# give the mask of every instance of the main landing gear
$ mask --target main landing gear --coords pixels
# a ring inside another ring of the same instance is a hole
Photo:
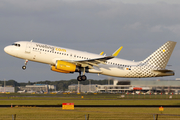
[[[78,76],[77,79],[79,81],[83,81],[87,80],[87,77],[84,75],[80,76]]]
[[[24,70],[26,69],[26,66],[28,62],[28,59],[27,61],[26,59],[24,64],[26,65],[22,66],[23,71]]]
[[[81,75],[81,71],[79,71],[79,76],[77,78],[78,81],[83,81],[87,80],[87,77],[85,75],[85,67],[84,69],[82,77]]]

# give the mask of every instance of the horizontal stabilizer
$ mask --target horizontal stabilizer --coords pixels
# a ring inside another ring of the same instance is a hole
[[[164,76],[171,76],[175,75],[174,71],[165,69],[161,70],[152,70],[153,73],[158,73],[158,75],[159,77]]]

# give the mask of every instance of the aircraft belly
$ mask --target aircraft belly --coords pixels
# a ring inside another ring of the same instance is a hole
[[[19,57],[17,58],[26,59],[30,61],[43,63],[48,64],[54,64],[52,62],[52,58],[50,54],[49,56],[45,54],[41,54],[40,52],[35,52],[27,53],[23,52],[17,56]]]
[[[100,68],[102,72],[101,74],[106,75],[117,77],[123,77],[127,74],[128,74],[129,71],[124,70],[117,68],[111,68],[107,69],[103,68]]]
[[[158,75],[156,74],[151,72],[151,68],[147,66],[142,66],[144,67],[133,67],[129,73],[125,75],[125,77],[134,78],[144,78],[151,77],[155,77]]]
[[[150,69],[142,68],[133,67],[135,68],[127,69],[112,68],[106,69],[108,68],[100,68],[102,72],[101,74],[106,75],[117,77],[133,78],[142,78],[151,77],[155,77],[159,74],[156,74],[152,72],[151,71]]]
[[[44,54],[33,54],[32,59],[31,57],[31,61],[39,62],[47,64],[52,64],[52,57],[50,56],[46,57],[48,56]]]

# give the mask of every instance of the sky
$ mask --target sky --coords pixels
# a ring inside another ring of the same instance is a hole
[[[175,76],[159,78],[153,78],[156,79],[173,79],[180,78],[180,0],[50,0],[1,0],[0,3],[0,67],[0,80],[7,79],[5,80],[13,79],[19,82],[26,82],[30,81],[32,82],[48,80],[52,81],[63,80],[76,79],[79,73],[69,74],[57,73],[50,70],[50,65],[32,62],[28,62],[27,68],[24,72],[21,67],[24,65],[24,60],[12,57],[4,52],[4,47],[18,41],[29,41],[33,39],[34,42],[38,42],[63,47],[100,54],[103,50],[106,55],[110,55],[122,45],[123,49],[117,57],[123,59],[139,61],[143,60],[147,57],[167,41],[176,41],[177,43],[173,53],[169,61],[167,69],[171,69],[175,71]],[[107,76],[87,73],[86,76],[90,79],[97,79],[97,80],[110,78]],[[121,80],[126,78],[114,78]]]

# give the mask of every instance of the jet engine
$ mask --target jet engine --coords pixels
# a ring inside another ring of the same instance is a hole
[[[56,69],[55,66],[51,66],[51,70],[56,72],[65,73],[71,73],[69,71],[65,71]]]
[[[56,64],[55,66],[51,66],[51,70],[54,71],[64,73],[72,73],[76,71],[77,71],[77,69],[76,65],[65,61],[58,60],[57,59]]]

